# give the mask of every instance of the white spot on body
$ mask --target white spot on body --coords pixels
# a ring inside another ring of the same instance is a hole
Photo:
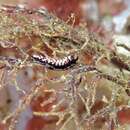
[[[63,62],[61,58],[59,61],[59,66],[61,66]]]
[[[35,58],[41,59],[41,56],[35,55],[32,56]]]
[[[63,61],[65,65],[68,61],[68,57],[65,57]]]
[[[52,59],[52,64],[54,65],[56,61],[55,59]]]
[[[71,56],[68,56],[68,58],[71,62]]]

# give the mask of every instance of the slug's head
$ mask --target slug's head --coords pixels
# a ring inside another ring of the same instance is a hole
[[[78,58],[79,57],[75,54],[73,55],[72,55],[68,57],[70,62],[73,64],[75,64],[77,62]]]
[[[75,55],[71,55],[72,59],[76,61],[78,60],[78,55],[74,54]]]

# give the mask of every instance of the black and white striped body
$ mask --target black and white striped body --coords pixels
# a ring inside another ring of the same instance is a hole
[[[50,69],[66,69],[70,67],[75,64],[76,64],[76,63],[78,59],[78,57],[76,56],[70,55],[62,59],[54,59],[49,57],[45,57],[41,55],[33,55],[32,57],[36,62],[45,66]]]

